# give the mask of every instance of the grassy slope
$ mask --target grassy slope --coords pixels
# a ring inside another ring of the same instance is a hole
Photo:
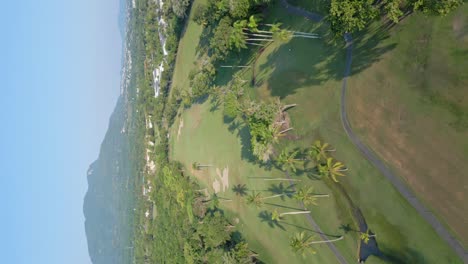
[[[269,95],[280,96],[287,102],[299,102],[300,106],[290,111],[293,124],[300,139],[284,144],[294,146],[305,146],[317,138],[321,138],[333,144],[338,150],[335,157],[346,162],[350,168],[349,176],[341,181],[356,204],[360,206],[372,230],[378,234],[379,246],[408,262],[446,263],[454,259],[453,253],[439,239],[431,229],[370,164],[365,161],[346,138],[341,126],[339,114],[339,90],[344,58],[342,51],[325,45],[321,41],[307,40],[294,40],[286,45],[269,47],[260,59],[258,67],[259,74],[257,80],[264,83],[256,90],[259,98],[268,99]],[[229,131],[219,112],[210,112],[208,103],[191,108],[182,115],[184,126],[177,141],[178,119],[174,125],[171,138],[172,157],[183,162],[188,168],[193,161],[205,162],[221,167],[228,165],[230,169],[230,189],[234,184],[245,183],[251,189],[267,189],[263,182],[247,178],[253,175],[281,176],[277,170],[267,172],[241,158],[248,156],[239,144],[242,138]],[[227,212],[239,217],[248,240],[266,261],[274,259],[294,259],[300,262],[301,258],[291,257],[289,249],[277,250],[287,246],[287,238],[295,229],[286,225],[287,233],[278,228],[270,228],[257,217],[260,211],[245,207],[244,203],[236,198],[232,204],[226,203]],[[320,206],[314,209],[314,217],[324,231],[334,234],[341,232],[338,228],[341,224],[351,224],[349,214],[338,201],[332,199],[322,201]],[[277,13],[273,14],[277,19],[300,30],[309,31],[313,29],[313,24],[303,19],[293,18],[276,8]],[[350,262],[355,260],[356,234],[349,234],[346,240],[336,245]],[[215,175],[213,169],[199,173],[198,178],[210,186]],[[334,259],[327,247],[322,247],[317,258],[327,259],[327,263]],[[193,65],[194,57],[179,57],[175,75],[181,65]],[[312,184],[321,192],[331,192],[323,182],[317,181]],[[309,228],[302,217],[291,217],[286,221],[297,221],[296,225]],[[287,200],[283,204],[295,208],[295,204]],[[234,197],[231,191],[221,195]],[[188,29],[186,35],[193,34]]]
[[[379,46],[394,44],[394,48],[381,56],[381,60],[373,64],[367,69],[352,76],[349,82],[349,114],[353,127],[369,146],[384,159],[397,174],[401,175],[423,200],[439,214],[465,244],[468,247],[468,176],[468,26],[468,4],[446,18],[429,18],[417,13],[389,31],[390,35],[379,43]],[[358,53],[361,47],[357,47],[358,54],[353,60],[358,61],[362,58]]]
[[[431,228],[391,186],[361,155],[348,140],[342,128],[339,112],[339,99],[341,84],[341,76],[343,72],[344,53],[322,44],[318,46],[303,40],[294,40],[286,45],[277,48],[270,57],[265,53],[265,65],[259,64],[260,68],[265,67],[264,71],[268,75],[266,84],[258,90],[261,95],[269,94],[284,97],[283,102],[288,103],[298,103],[300,106],[290,111],[293,124],[300,139],[295,142],[288,142],[293,146],[303,146],[307,145],[316,138],[322,138],[326,141],[332,143],[337,149],[336,157],[346,163],[350,169],[349,176],[341,181],[351,197],[363,212],[367,222],[372,230],[378,234],[378,243],[381,248],[400,256],[407,262],[446,263],[457,258],[450,248],[441,241]],[[390,47],[375,47],[371,43],[366,46],[368,52],[375,50],[384,50]],[[364,63],[356,63],[357,67],[364,69]],[[285,20],[284,24],[291,24]],[[372,59],[368,57],[366,63]]]
[[[202,26],[197,24],[192,21],[193,12],[191,12],[185,29],[182,34],[179,44],[178,51],[176,59],[176,69],[172,78],[173,82],[172,82],[169,96],[172,96],[172,91],[179,88],[184,87],[188,87],[189,83],[189,78],[188,78],[190,71],[196,66],[195,62],[198,55],[197,50],[197,45],[195,44],[199,42],[202,30]],[[206,4],[206,0],[198,0],[193,2],[191,10],[195,10],[196,7],[201,4]]]

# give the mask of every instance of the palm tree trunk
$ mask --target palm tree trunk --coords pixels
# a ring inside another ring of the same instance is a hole
[[[266,181],[302,181],[298,179],[280,178],[273,178],[271,179],[263,179]]]
[[[341,236],[338,238],[329,240],[315,241],[314,241],[307,243],[307,245],[316,244],[324,243],[328,243],[338,241],[343,239],[344,237],[345,236]]]
[[[292,33],[299,35],[312,36],[318,36],[318,34],[314,33],[303,32],[295,31],[286,31]]]
[[[246,41],[261,41],[272,42],[275,40],[269,39],[264,39],[256,38],[258,39],[254,38],[248,38],[250,39],[246,39]]]
[[[313,195],[313,197],[329,197],[329,194],[321,194],[319,195]]]
[[[261,198],[261,200],[266,200],[267,199],[274,198],[286,195],[283,193],[284,194],[279,194],[271,196],[269,196]]]
[[[311,212],[312,211],[296,211],[294,212],[288,212],[282,213],[279,215],[280,217],[286,215],[292,215],[303,214],[307,214]]]
[[[340,172],[344,171],[348,171],[348,168],[344,168],[346,169],[337,170]]]
[[[247,42],[246,44],[250,45],[263,46],[265,45],[260,44]]]
[[[272,34],[274,33],[270,31],[258,30],[257,32],[261,33]]]
[[[291,104],[283,106],[284,107],[280,110],[283,112],[287,110],[296,106],[298,105],[296,104]]]
[[[289,128],[288,128],[279,132],[279,134],[282,134],[291,130],[293,130],[293,128],[291,127]]]
[[[299,35],[294,35],[291,37],[296,37],[307,38],[314,39],[321,38],[317,36],[313,36]]]
[[[236,66],[232,65],[234,66],[228,65],[222,65],[219,67],[228,68],[248,68],[252,67],[250,65],[242,66]]]
[[[245,36],[246,35],[259,37],[263,37],[270,38],[272,37],[272,35],[260,34],[251,33],[243,32]]]
[[[197,167],[200,167],[198,168],[203,167],[211,167],[214,165],[197,165]]]

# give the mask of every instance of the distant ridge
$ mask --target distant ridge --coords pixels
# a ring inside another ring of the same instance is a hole
[[[90,165],[87,175],[88,189],[84,199],[83,211],[85,218],[85,229],[87,238],[89,255],[94,264],[110,264],[129,263],[132,253],[129,240],[133,226],[132,222],[132,196],[130,192],[135,189],[131,186],[131,167],[129,153],[129,142],[127,133],[121,133],[126,121],[126,107],[122,95],[118,101],[110,120],[108,130],[102,143],[98,159]]]

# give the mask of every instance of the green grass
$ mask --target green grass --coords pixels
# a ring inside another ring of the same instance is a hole
[[[320,245],[316,248],[319,253],[304,259],[293,254],[289,247],[289,237],[296,232],[304,231],[313,234],[307,229],[311,228],[304,216],[287,216],[284,223],[279,222],[285,230],[278,227],[271,227],[258,216],[261,211],[278,208],[281,212],[299,210],[297,202],[289,198],[276,198],[265,201],[279,206],[266,205],[265,208],[257,209],[246,205],[245,199],[235,195],[231,189],[238,184],[246,184],[249,191],[254,190],[261,191],[265,196],[273,194],[267,189],[278,186],[278,182],[265,181],[254,177],[285,177],[282,172],[274,168],[270,171],[248,161],[249,150],[243,149],[245,145],[242,141],[247,140],[244,129],[229,132],[229,125],[224,123],[223,115],[218,111],[211,113],[209,102],[201,105],[196,105],[183,113],[181,119],[184,123],[181,133],[177,140],[177,135],[179,120],[173,128],[172,139],[172,158],[183,162],[186,168],[191,168],[191,164],[196,161],[205,164],[210,164],[216,167],[197,171],[190,170],[190,174],[195,176],[204,186],[208,187],[210,193],[213,193],[212,183],[217,178],[215,168],[229,168],[229,188],[224,192],[219,193],[219,197],[233,199],[233,202],[222,202],[222,208],[226,210],[234,224],[237,217],[240,221],[239,229],[254,250],[260,254],[260,259],[268,263],[310,263],[311,260],[317,263],[332,263],[336,260],[326,245]],[[346,222],[335,212],[339,212],[335,200],[323,198],[320,202],[320,206],[312,208],[314,218],[318,216],[326,218],[327,225],[320,226],[326,234],[337,235],[344,233],[338,227]],[[336,245],[345,248],[357,249],[355,234],[349,234],[344,241],[339,241]],[[300,184],[312,183],[318,193],[327,193],[328,189],[323,182],[304,179]],[[355,251],[349,251],[347,256],[349,260],[355,260]],[[289,185],[285,182],[284,187]]]
[[[340,181],[353,201],[361,210],[371,230],[376,233],[380,249],[395,260],[404,263],[460,263],[455,254],[379,172],[363,158],[348,139],[342,128],[339,111],[339,98],[345,58],[343,49],[326,44],[325,40],[295,39],[284,45],[274,44],[267,48],[257,63],[257,86],[248,90],[255,98],[269,101],[273,95],[280,97],[284,103],[297,103],[299,106],[288,111],[291,118],[295,136],[282,141],[281,146],[291,148],[309,146],[315,139],[322,139],[337,148],[335,158],[345,163],[350,169],[347,177]],[[285,221],[302,227],[284,226],[286,230],[270,227],[257,216],[261,210],[247,207],[242,199],[235,196],[231,189],[235,184],[246,184],[249,189],[264,190],[270,188],[269,184],[248,177],[282,177],[282,173],[275,169],[269,171],[249,162],[249,148],[245,130],[235,129],[231,131],[219,111],[210,111],[209,101],[186,110],[176,121],[171,130],[171,158],[181,161],[188,169],[194,161],[212,164],[217,168],[229,167],[229,190],[219,196],[235,199],[232,203],[224,202],[222,207],[232,219],[239,218],[239,229],[265,262],[312,263],[332,263],[337,261],[326,246],[320,245],[318,254],[305,259],[293,255],[288,247],[288,239],[294,232],[310,227],[304,217],[292,216]],[[338,234],[344,232],[338,227],[348,224],[354,225],[348,208],[341,197],[323,181],[313,181],[301,174],[302,184],[312,184],[318,192],[329,193],[334,198],[320,201],[320,206],[313,208],[313,216],[325,233]],[[369,70],[394,47],[391,42],[385,42],[386,34],[376,34],[370,41],[360,42],[361,47],[357,50],[353,70],[356,76]],[[267,21],[276,20],[293,29],[303,31],[315,31],[325,35],[326,28],[317,26],[307,20],[289,15],[279,6],[274,6]],[[357,233],[349,232],[344,240],[335,245],[350,263],[356,261]],[[215,169],[189,172],[210,189],[216,176]],[[282,201],[278,199],[272,202],[297,209],[297,203],[288,199]],[[193,52],[191,57],[182,58],[186,65],[192,65],[196,57]],[[181,89],[187,89],[187,80],[176,80],[182,85],[172,86]],[[185,123],[177,140],[180,119]],[[229,76],[228,70],[220,72],[221,76]],[[187,30],[186,36],[193,34]],[[250,73],[246,72],[246,80]]]
[[[369,146],[398,174],[403,177],[417,194],[452,230],[468,248],[468,205],[467,200],[468,180],[467,176],[468,166],[468,70],[468,5],[465,5],[447,17],[429,17],[419,14],[414,14],[395,27],[382,33],[373,25],[372,30],[363,35],[363,39],[373,35],[387,34],[375,47],[392,46],[387,52],[375,55],[380,56],[380,60],[355,73],[349,80],[349,114],[353,127]],[[358,39],[357,54],[353,59],[358,62],[369,48],[363,48],[367,41]]]
[[[202,26],[195,23],[192,19],[194,15],[194,12],[190,12],[189,18],[185,28],[181,36],[179,43],[178,51],[176,59],[176,63],[174,72],[169,96],[172,96],[172,91],[175,89],[186,89],[189,85],[189,74],[191,70],[195,68],[196,64],[196,59],[198,55],[198,51],[197,49],[200,38],[202,31]],[[193,2],[191,10],[195,10],[199,5],[206,4],[207,0],[198,0]]]

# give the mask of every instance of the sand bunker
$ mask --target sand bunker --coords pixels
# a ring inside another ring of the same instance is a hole
[[[216,178],[212,185],[213,188],[215,193],[218,193],[220,190],[220,183]]]
[[[229,187],[229,171],[228,167],[227,167],[222,170],[222,171],[218,168],[216,168],[216,173],[219,178],[221,181],[222,187],[222,191],[225,192]]]

